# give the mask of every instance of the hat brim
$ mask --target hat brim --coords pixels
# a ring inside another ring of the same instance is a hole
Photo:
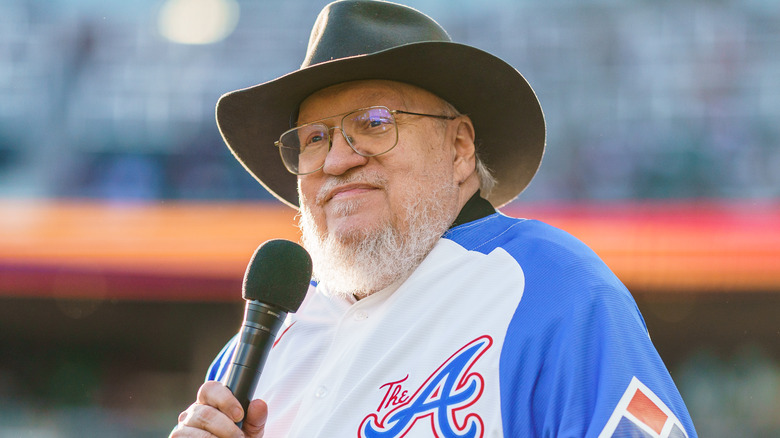
[[[297,177],[285,169],[274,143],[282,132],[289,128],[290,115],[304,99],[319,90],[335,84],[357,80],[384,79],[415,85],[437,95],[471,118],[475,128],[478,153],[498,182],[487,198],[497,208],[511,201],[525,189],[539,168],[545,148],[545,122],[541,107],[533,90],[519,72],[501,59],[474,47],[452,42],[421,42],[396,47],[379,52],[325,62],[301,69],[268,82],[225,94],[219,99],[216,109],[217,124],[225,142],[238,160],[269,192],[288,205],[298,208]]]

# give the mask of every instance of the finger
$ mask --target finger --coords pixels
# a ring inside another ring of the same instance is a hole
[[[180,423],[171,433],[168,438],[214,438],[214,435],[207,431],[190,427]]]
[[[195,403],[188,408],[184,417],[179,423],[179,427],[194,436],[239,437],[244,437],[241,431],[236,425],[232,419],[214,407],[205,405],[199,403]]]
[[[241,405],[228,388],[223,383],[216,381],[210,381],[203,384],[199,389],[196,399],[197,403],[214,407],[228,416],[235,422],[241,421],[244,415]]]
[[[268,406],[263,400],[257,399],[250,402],[247,411],[247,417],[243,424],[243,430],[248,438],[261,438],[264,434],[264,429],[268,413]]]

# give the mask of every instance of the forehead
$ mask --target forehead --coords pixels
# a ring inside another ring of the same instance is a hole
[[[425,105],[429,102],[434,104],[438,97],[418,87],[398,82],[381,80],[367,80],[342,83],[318,91],[306,98],[301,104],[299,110],[299,121],[303,122],[322,119],[334,115],[339,114],[359,108],[376,105],[383,105],[393,109],[410,109],[410,106],[419,105]]]

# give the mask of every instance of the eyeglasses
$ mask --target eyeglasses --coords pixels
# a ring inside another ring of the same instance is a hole
[[[398,130],[394,114],[402,114],[452,120],[457,116],[424,114],[399,110],[391,110],[383,106],[372,106],[367,108],[363,108],[329,118],[341,117],[340,123],[336,126],[330,127],[322,121],[308,123],[284,132],[275,144],[279,149],[282,160],[288,171],[296,175],[304,175],[316,172],[324,166],[327,154],[332,147],[334,129],[339,128],[348,145],[358,154],[365,157],[377,156],[388,152],[396,146],[398,139]]]

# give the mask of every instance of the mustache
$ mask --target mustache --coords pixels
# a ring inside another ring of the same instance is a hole
[[[318,191],[315,200],[316,205],[322,205],[327,198],[329,193],[340,186],[348,184],[365,184],[384,189],[387,185],[387,179],[382,176],[377,172],[373,171],[366,171],[359,173],[353,173],[346,175],[329,177]]]

